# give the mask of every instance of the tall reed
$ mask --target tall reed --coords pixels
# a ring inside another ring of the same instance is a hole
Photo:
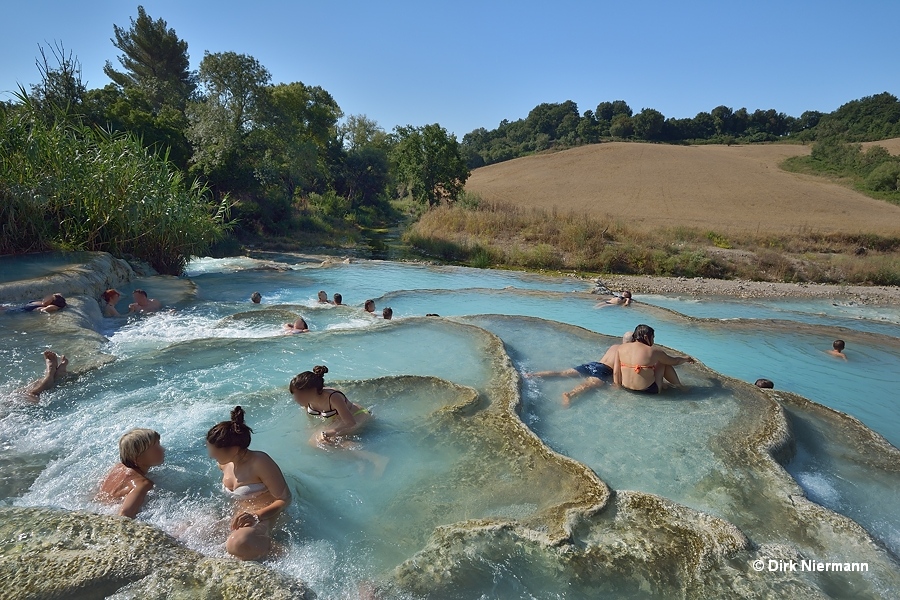
[[[107,251],[117,256],[132,256],[145,261],[162,273],[179,274],[191,256],[201,254],[223,235],[227,210],[227,200],[214,204],[208,189],[197,181],[186,182],[182,172],[169,163],[166,156],[159,156],[143,147],[141,140],[128,133],[111,133],[91,128],[63,115],[50,124],[36,116],[26,97],[20,97],[20,105],[0,107],[0,255],[50,249]]]

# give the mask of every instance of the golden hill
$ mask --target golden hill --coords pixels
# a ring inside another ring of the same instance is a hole
[[[862,144],[863,148],[867,148],[873,146],[882,146],[888,150],[891,154],[900,155],[900,138],[893,138],[889,139],[871,142],[866,142]]]
[[[689,226],[721,232],[813,232],[876,233],[890,235],[900,234],[900,206],[871,198],[823,177],[785,172],[777,165],[786,158],[809,153],[810,147],[797,145],[709,146],[680,146],[619,142],[584,146],[564,151],[520,158],[474,170],[465,189],[480,194],[485,201],[590,214],[598,217],[609,216],[624,223],[651,226]],[[893,153],[900,142],[889,147]]]

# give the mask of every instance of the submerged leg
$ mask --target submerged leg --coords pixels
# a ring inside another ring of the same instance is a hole
[[[25,393],[30,395],[36,397],[42,392],[52,388],[55,383],[59,363],[59,359],[56,353],[48,350],[43,353],[46,363],[46,370],[44,376],[40,379],[36,380],[24,389]]]
[[[243,527],[232,531],[226,542],[226,551],[240,560],[258,560],[266,557],[271,550],[272,544],[268,522],[261,521],[252,527]]]
[[[571,399],[580,394],[588,390],[604,385],[604,382],[600,378],[590,377],[581,385],[569,391],[562,394],[563,399],[562,404],[566,407],[570,406]]]
[[[580,374],[575,368],[559,371],[549,371],[527,372],[523,373],[523,377],[527,378],[544,377],[551,377],[555,376],[562,377],[568,377],[579,376]]]
[[[676,386],[680,386],[682,385],[678,376],[673,366],[671,365],[665,365],[664,374],[664,379],[669,382]]]

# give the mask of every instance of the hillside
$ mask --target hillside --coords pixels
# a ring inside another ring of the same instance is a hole
[[[889,139],[862,143],[863,148],[868,148],[872,146],[881,146],[887,149],[891,154],[900,155],[900,138],[893,138]]]
[[[573,212],[585,212],[598,217],[608,216],[632,225],[641,224],[654,228],[662,226],[689,226],[722,232],[813,232],[876,233],[890,236],[900,234],[900,207],[864,195],[820,177],[785,172],[777,165],[787,157],[809,154],[810,147],[798,145],[706,146],[681,146],[618,142],[583,146],[561,152],[524,157],[476,169],[466,184],[466,190],[480,194],[485,201]],[[900,143],[896,139],[878,143],[897,153]]]

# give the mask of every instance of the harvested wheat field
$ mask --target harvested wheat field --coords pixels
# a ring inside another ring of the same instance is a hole
[[[586,213],[599,217],[609,216],[625,223],[651,226],[689,226],[721,232],[787,233],[791,232],[852,233],[875,233],[893,235],[900,233],[900,206],[871,198],[825,178],[785,172],[777,165],[786,158],[809,153],[810,147],[797,145],[710,146],[681,146],[619,142],[584,146],[564,151],[521,158],[474,170],[465,189],[480,194],[485,201]]]
[[[900,155],[900,138],[893,138],[871,142],[866,142],[862,144],[863,148],[865,149],[872,146],[881,146],[887,149],[891,154]]]

